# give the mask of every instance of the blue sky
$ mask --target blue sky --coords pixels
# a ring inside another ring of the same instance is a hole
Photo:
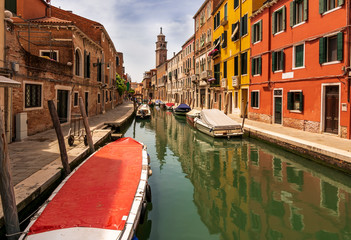
[[[110,0],[102,0],[98,1],[94,0],[52,0],[51,4],[66,10],[70,10],[74,13],[98,22],[104,25],[114,43],[117,50],[124,53],[124,64],[127,73],[131,75],[133,82],[141,82],[144,72],[155,67],[155,43],[161,26],[166,37],[168,52],[168,58],[173,57],[173,52],[177,52],[181,50],[181,46],[191,37],[194,31],[194,25],[193,16],[201,6],[204,0]]]

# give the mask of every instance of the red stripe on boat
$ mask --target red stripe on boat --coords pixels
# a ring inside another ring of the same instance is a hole
[[[142,145],[138,142],[131,138],[122,138],[101,148],[76,171],[49,204],[35,223],[30,229],[29,234],[33,234],[43,232],[59,229],[75,227],[87,227],[120,230],[124,229],[125,221],[121,217],[128,216],[140,180],[142,165]]]

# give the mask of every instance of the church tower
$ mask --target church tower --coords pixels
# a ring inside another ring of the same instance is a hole
[[[157,37],[156,48],[156,67],[162,64],[167,61],[167,43],[165,40],[165,35],[163,35],[162,30],[162,26],[160,29],[160,33]]]

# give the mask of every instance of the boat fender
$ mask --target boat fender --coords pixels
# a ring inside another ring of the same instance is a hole
[[[132,239],[133,240],[138,240],[138,238],[134,235]]]
[[[148,171],[148,175],[149,177],[152,176],[152,170],[150,168]]]
[[[139,218],[139,224],[143,224],[144,222],[145,217],[147,208],[147,202],[145,201],[143,201],[141,208],[141,210]]]
[[[152,200],[151,188],[149,184],[147,184],[146,187],[146,198],[147,202],[151,202]]]
[[[150,156],[151,155],[147,154],[148,164],[152,163],[151,162]]]

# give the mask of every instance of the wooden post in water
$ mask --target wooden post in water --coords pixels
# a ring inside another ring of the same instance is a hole
[[[8,152],[8,147],[5,133],[4,122],[4,117],[2,112],[0,109],[0,171],[0,191],[4,216],[4,220],[5,224],[7,239],[12,240],[17,240],[20,234],[20,230],[17,210],[14,191],[13,187],[11,171],[10,170],[10,160]]]
[[[85,108],[85,106],[82,97],[79,98],[80,111],[83,118],[83,122],[85,127],[86,137],[87,135],[87,140],[90,150],[91,154],[92,153],[95,151],[94,146],[90,129],[86,113]]]
[[[64,171],[66,176],[70,174],[71,172],[70,167],[68,161],[68,157],[65,144],[61,126],[59,120],[56,108],[52,99],[48,101],[48,106],[52,120],[56,133],[59,145],[60,152],[61,158],[62,163]]]

